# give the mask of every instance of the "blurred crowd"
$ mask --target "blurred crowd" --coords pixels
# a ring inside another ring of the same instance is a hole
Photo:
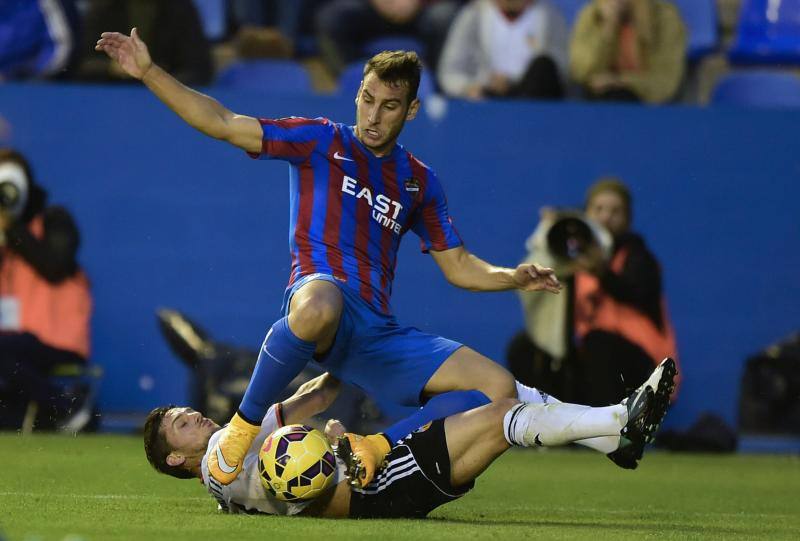
[[[102,31],[129,32],[135,25],[158,63],[187,85],[218,84],[232,64],[247,62],[291,62],[310,72],[310,91],[334,91],[350,68],[358,75],[359,63],[382,48],[415,49],[424,59],[431,79],[422,87],[459,99],[583,99],[665,103],[685,99],[690,63],[687,56],[687,26],[673,0],[168,0],[6,0],[0,4],[0,81],[45,78],[98,82],[125,81],[125,75],[104,55],[95,52],[93,46]]]

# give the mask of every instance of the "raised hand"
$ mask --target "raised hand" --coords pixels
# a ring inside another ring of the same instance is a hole
[[[561,284],[555,275],[554,270],[534,264],[529,264],[525,263],[517,266],[514,272],[513,278],[517,288],[526,291],[545,290],[554,293],[559,293],[562,288]]]
[[[123,70],[130,76],[140,80],[144,77],[153,64],[147,46],[139,37],[137,28],[132,28],[130,36],[115,32],[103,32],[96,45],[95,50],[104,52],[111,58],[116,61]]]
[[[345,434],[346,430],[345,426],[338,420],[334,419],[329,419],[326,424],[324,431],[324,433],[328,441],[331,445],[335,444],[339,438]]]

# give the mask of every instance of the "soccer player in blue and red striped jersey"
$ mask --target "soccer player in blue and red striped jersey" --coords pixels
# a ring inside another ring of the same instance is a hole
[[[222,485],[232,482],[241,470],[242,460],[259,430],[259,422],[280,391],[314,358],[332,374],[387,402],[414,407],[428,401],[418,413],[381,433],[363,438],[352,436],[351,444],[365,473],[360,483],[367,485],[393,442],[426,422],[481,405],[491,400],[537,393],[533,400],[542,400],[537,391],[519,386],[504,368],[462,344],[398,324],[390,308],[390,297],[398,246],[403,235],[412,229],[452,285],[471,290],[494,291],[513,289],[559,291],[561,286],[551,270],[529,263],[513,268],[494,267],[466,250],[452,223],[442,187],[433,171],[396,142],[405,122],[415,117],[421,104],[416,95],[422,68],[416,53],[397,51],[380,53],[368,61],[356,100],[356,126],[349,126],[324,119],[259,119],[233,113],[212,98],[185,87],[151,61],[147,48],[134,29],[129,37],[118,33],[103,33],[97,45],[195,129],[241,148],[255,158],[284,160],[290,162],[290,242],[292,269],[282,310],[284,316],[273,325],[264,340],[251,381],[236,414],[210,456],[209,471]]]

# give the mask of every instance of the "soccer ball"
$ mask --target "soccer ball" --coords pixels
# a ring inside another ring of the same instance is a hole
[[[287,425],[277,430],[266,438],[259,452],[259,470],[263,487],[279,500],[290,502],[307,501],[318,496],[333,483],[336,464],[332,449],[324,436],[320,431],[304,425]]]

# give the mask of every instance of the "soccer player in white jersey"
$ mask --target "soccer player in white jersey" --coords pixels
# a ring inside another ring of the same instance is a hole
[[[286,401],[272,406],[262,422],[261,432],[246,455],[244,469],[232,484],[222,485],[209,475],[207,462],[210,450],[221,433],[221,427],[190,408],[170,406],[155,409],[149,416],[144,429],[145,449],[149,461],[158,471],[180,478],[200,478],[223,511],[285,515],[300,514],[333,518],[422,518],[437,507],[461,497],[473,487],[474,481],[495,459],[512,446],[559,446],[590,438],[615,439],[619,444],[643,446],[652,440],[667,410],[676,375],[674,361],[666,358],[645,383],[621,404],[599,408],[558,402],[550,403],[544,394],[540,403],[527,403],[512,399],[505,399],[425,425],[395,444],[387,455],[387,462],[372,481],[364,487],[346,480],[346,474],[358,463],[352,455],[349,438],[338,437],[337,464],[334,487],[314,501],[296,503],[279,501],[262,486],[257,464],[259,447],[267,435],[284,424],[298,423],[326,409],[338,393],[338,381],[326,374],[308,382]],[[325,433],[332,439],[344,434],[344,427],[330,420]]]

